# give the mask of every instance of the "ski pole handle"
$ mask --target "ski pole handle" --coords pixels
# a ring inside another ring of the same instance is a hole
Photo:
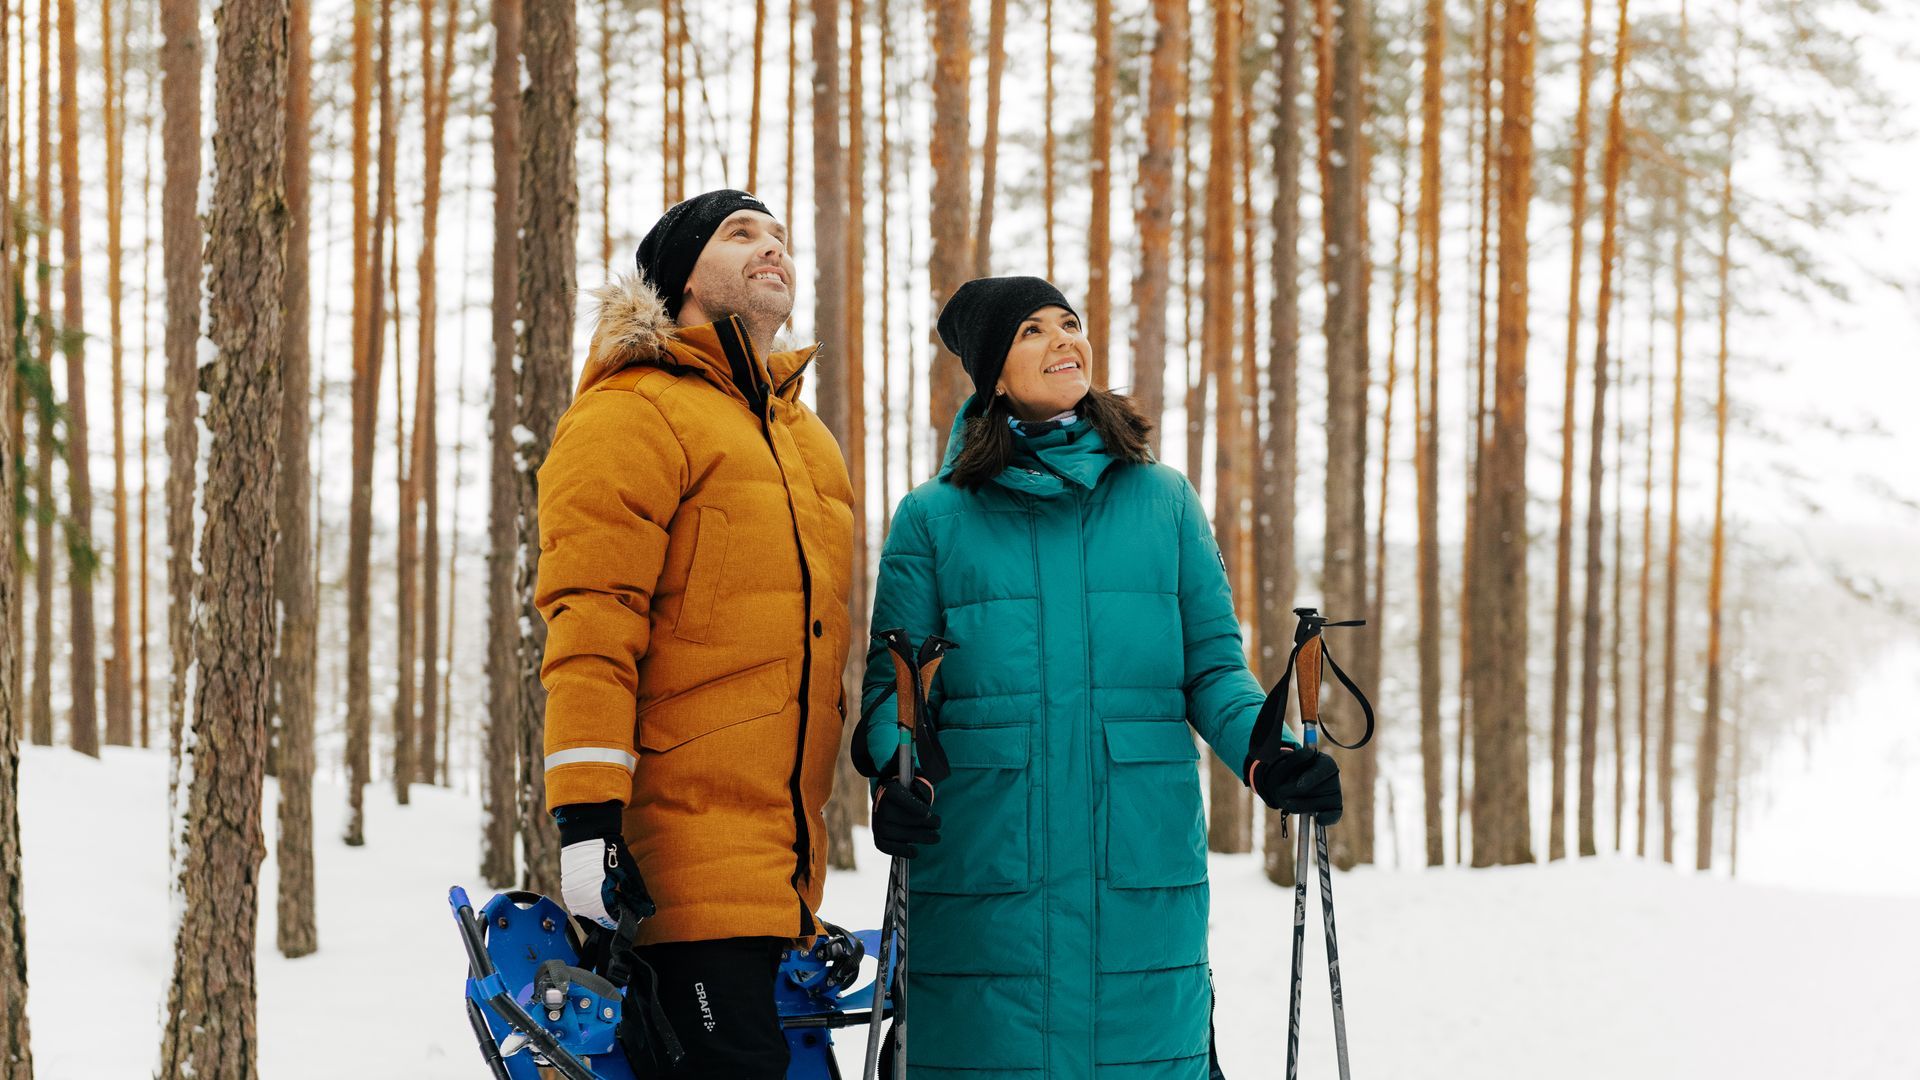
[[[1322,677],[1322,660],[1323,641],[1317,633],[1301,644],[1297,660],[1298,674],[1298,698],[1303,729],[1308,733],[1308,740],[1312,740],[1311,733],[1320,720],[1320,693]]]

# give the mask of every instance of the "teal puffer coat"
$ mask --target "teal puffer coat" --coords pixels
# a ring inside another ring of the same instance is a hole
[[[1223,564],[1196,492],[1181,474],[1163,465],[1117,462],[1085,422],[1023,441],[1018,462],[976,493],[935,478],[905,496],[898,508],[878,572],[872,627],[902,627],[915,643],[934,632],[958,644],[939,669],[930,696],[953,773],[937,790],[942,840],[921,850],[910,871],[909,1067],[915,1078],[1205,1080],[1209,1070],[1211,986],[1207,952],[1209,893],[1196,731],[1238,771],[1265,693],[1248,670]],[[877,647],[868,654],[857,760],[889,771],[897,743],[892,660]],[[956,424],[942,477],[958,454],[962,429]]]

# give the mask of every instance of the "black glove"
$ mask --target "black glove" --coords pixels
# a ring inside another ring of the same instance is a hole
[[[1250,786],[1268,806],[1288,814],[1313,813],[1320,825],[1332,825],[1340,820],[1343,808],[1338,768],[1333,758],[1315,748],[1296,748],[1288,747],[1275,760],[1264,762],[1250,759],[1248,766]]]
[[[880,851],[893,857],[914,858],[918,853],[918,846],[939,843],[940,817],[931,810],[934,794],[933,786],[925,778],[915,776],[915,787],[911,790],[896,779],[886,780],[879,785],[871,818],[874,844]],[[925,793],[924,801],[919,794],[923,789]]]
[[[623,915],[630,914],[638,920],[652,916],[656,908],[621,834],[621,806],[617,801],[592,804],[571,804],[554,810],[561,838],[561,902],[573,914],[610,929],[617,928]]]

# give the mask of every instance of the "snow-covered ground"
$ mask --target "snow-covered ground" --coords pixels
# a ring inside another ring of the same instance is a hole
[[[1658,1077],[1920,1078],[1920,897],[1835,895],[1738,882],[1609,857],[1501,870],[1365,870],[1339,876],[1336,885],[1352,1059],[1356,1076],[1647,1080]],[[274,952],[274,858],[263,869],[259,960],[261,1069],[269,1080],[354,1076],[477,1080],[485,1074],[458,1004],[464,960],[443,899],[451,883],[476,888],[478,805],[448,790],[416,789],[412,807],[397,808],[384,785],[368,789],[367,848],[340,845],[344,792],[323,782],[315,788],[321,952],[292,962]],[[63,750],[26,747],[21,777],[34,1052],[44,1080],[130,1079],[152,1075],[171,955],[166,874],[165,756],[110,748],[98,763]],[[1230,1077],[1278,1076],[1284,1051],[1291,894],[1265,883],[1254,856],[1213,856],[1213,933],[1222,1062]],[[885,864],[863,845],[863,870],[831,878],[825,913],[847,926],[877,925]],[[1333,1075],[1326,982],[1316,921],[1309,934],[1306,1076]]]

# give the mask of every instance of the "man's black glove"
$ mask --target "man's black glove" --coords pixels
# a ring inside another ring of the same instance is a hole
[[[617,802],[566,805],[555,810],[561,841],[561,902],[574,915],[616,930],[624,913],[640,919],[652,916],[656,908],[621,834],[621,805]]]
[[[1268,806],[1288,814],[1313,813],[1320,825],[1332,825],[1340,819],[1343,808],[1338,768],[1333,758],[1315,748],[1288,747],[1273,761],[1248,760],[1249,785]]]
[[[917,776],[912,790],[895,779],[886,780],[879,785],[871,818],[873,838],[876,848],[892,857],[914,858],[918,853],[918,846],[939,843],[940,817],[931,810],[934,794],[933,785],[923,778]]]

